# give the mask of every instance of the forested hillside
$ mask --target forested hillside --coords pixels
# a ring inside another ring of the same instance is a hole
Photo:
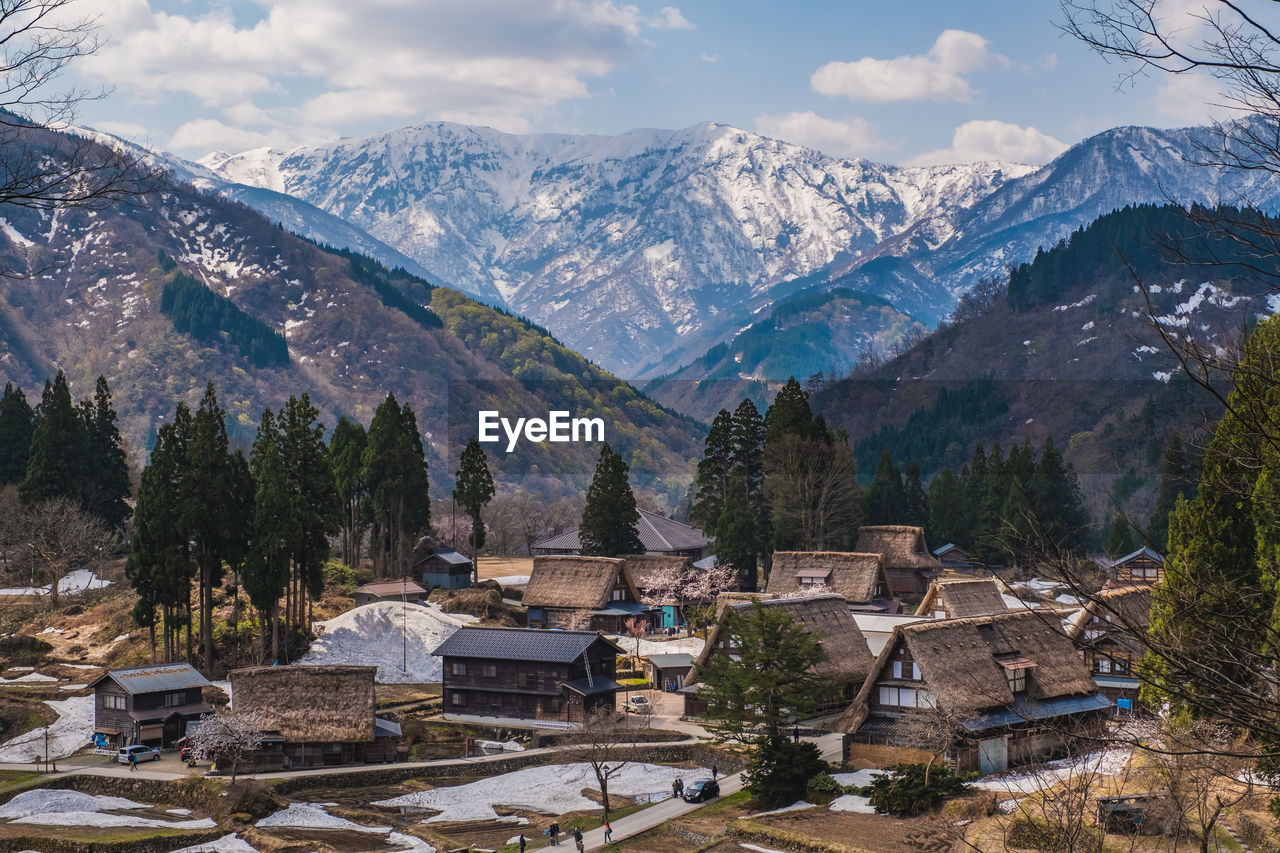
[[[1228,351],[1257,317],[1273,311],[1269,291],[1280,269],[1261,247],[1255,252],[1244,239],[1257,221],[1252,213],[1221,209],[1215,214],[1236,220],[1235,239],[1206,230],[1198,213],[1173,206],[1140,206],[1111,213],[1012,271],[1007,280],[961,303],[961,321],[942,328],[908,352],[877,369],[828,385],[815,402],[831,424],[847,427],[863,479],[871,478],[883,447],[899,465],[915,460],[926,478],[947,466],[955,470],[970,461],[976,442],[1000,441],[1006,449],[1027,440],[1036,448],[1052,437],[1079,473],[1086,504],[1095,519],[1104,520],[1111,505],[1129,506],[1144,519],[1154,499],[1162,444],[1172,430],[1191,434],[1216,412],[1212,399],[1180,374],[1157,328],[1182,341],[1193,338],[1210,351]]]
[[[329,426],[344,414],[366,425],[389,391],[414,409],[428,444],[427,454],[435,487],[451,484],[458,453],[475,430],[477,408],[497,409],[509,417],[542,417],[557,407],[606,420],[606,437],[631,466],[633,483],[673,501],[684,494],[703,429],[661,407],[552,339],[543,330],[442,287],[347,252],[330,251],[285,232],[248,208],[170,181],[148,194],[106,209],[49,212],[0,210],[0,268],[27,276],[0,280],[0,381],[10,381],[35,394],[57,367],[65,369],[75,397],[88,395],[98,374],[105,374],[115,394],[122,432],[139,458],[179,399],[194,407],[211,379],[228,411],[232,441],[247,448],[264,407],[279,408],[291,394],[308,393]],[[524,443],[516,454],[492,453],[495,476],[547,494],[584,491],[600,448],[588,445]]]

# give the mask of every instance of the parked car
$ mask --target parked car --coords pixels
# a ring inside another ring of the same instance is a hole
[[[694,803],[703,802],[719,795],[720,790],[717,782],[710,779],[702,779],[694,782],[684,788],[683,799],[687,802]]]
[[[131,757],[134,757],[135,763],[140,763],[144,761],[157,760],[161,757],[160,751],[154,747],[143,745],[135,745],[126,747],[120,749],[118,753],[118,762],[124,764],[129,764]]]
[[[647,698],[641,695],[636,695],[629,698],[624,706],[625,712],[638,713],[648,713],[652,710]]]

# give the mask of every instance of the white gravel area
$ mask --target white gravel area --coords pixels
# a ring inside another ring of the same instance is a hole
[[[50,758],[63,758],[72,754],[90,742],[94,727],[94,696],[83,696],[59,700],[48,700],[44,703],[54,709],[59,715],[57,720],[48,726],[48,754]],[[33,762],[44,757],[46,753],[45,727],[41,727],[0,744],[0,762],[17,763]]]
[[[466,624],[466,620],[444,613],[435,607],[395,602],[377,602],[354,608],[328,621],[315,623],[323,629],[299,664],[306,665],[354,664],[376,666],[378,683],[439,683],[442,678],[442,662],[431,653],[456,630]],[[408,670],[403,667],[407,658]]]
[[[427,819],[423,823],[494,820],[499,817],[493,806],[519,808],[543,814],[558,815],[577,810],[596,810],[600,806],[580,793],[585,789],[598,790],[598,784],[590,764],[584,762],[532,767],[462,785],[417,792],[373,803],[377,806],[439,810],[439,814]],[[711,775],[709,770],[680,768],[641,763],[627,765],[609,781],[610,793],[625,797],[647,796],[652,801],[669,798],[673,781],[680,778],[688,782]]]

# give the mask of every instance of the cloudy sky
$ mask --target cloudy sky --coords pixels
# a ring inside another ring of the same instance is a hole
[[[1117,91],[1121,67],[1109,64],[1060,32],[1057,3],[1046,0],[923,0],[888,3],[865,0],[675,0],[676,4],[614,0],[76,0],[76,10],[96,15],[107,45],[75,66],[78,82],[113,87],[109,96],[82,108],[80,122],[188,156],[269,145],[284,147],[437,119],[482,124],[513,132],[615,133],[638,127],[680,128],[704,121],[724,122],[835,154],[902,163],[956,162],[997,158],[1040,164],[1089,134],[1120,124],[1175,126],[1204,122],[1215,94],[1207,81],[1151,78]]]

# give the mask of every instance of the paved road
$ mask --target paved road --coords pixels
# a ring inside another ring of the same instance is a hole
[[[612,822],[612,841],[617,842],[648,830],[674,818],[682,816],[701,808],[708,803],[690,804],[678,799],[668,799]],[[741,773],[719,778],[721,796],[725,796],[738,792],[742,787]],[[584,845],[586,850],[596,850],[604,848],[603,827],[589,831],[584,836]]]

